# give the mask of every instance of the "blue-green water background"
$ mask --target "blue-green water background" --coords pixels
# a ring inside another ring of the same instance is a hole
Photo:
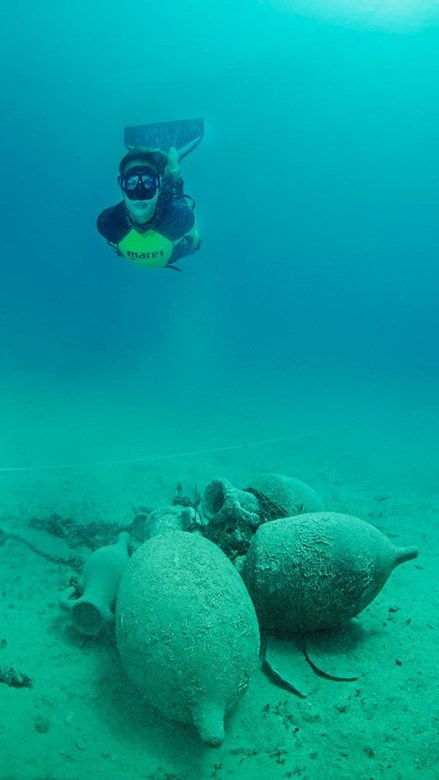
[[[159,446],[161,452],[288,434],[301,424],[395,416],[404,428],[412,416],[432,416],[438,385],[438,248],[439,26],[402,32],[339,24],[282,12],[276,7],[254,1],[200,3],[195,1],[50,3],[23,3],[2,8],[1,161],[2,280],[0,288],[3,466],[138,455]],[[205,117],[207,137],[183,167],[187,190],[195,197],[203,249],[181,263],[183,273],[139,270],[114,255],[94,229],[98,212],[119,200],[116,175],[125,125],[197,116]]]
[[[407,30],[286,13],[280,0],[43,1],[25,1],[0,7],[1,174],[0,407],[1,666],[10,665],[34,679],[34,688],[19,690],[1,685],[0,772],[1,780],[150,778],[265,777],[437,778],[435,625],[437,621],[438,395],[438,252],[439,22]],[[358,684],[322,680],[305,702],[273,686],[258,673],[226,728],[224,747],[208,752],[191,729],[160,719],[127,684],[112,640],[82,642],[56,605],[57,597],[70,583],[71,569],[51,562],[72,553],[67,541],[44,532],[30,518],[70,520],[95,530],[104,521],[127,527],[137,507],[169,505],[180,480],[188,494],[220,476],[243,488],[265,470],[291,474],[315,488],[328,508],[369,520],[397,545],[419,545],[420,559],[397,569],[372,607],[360,615]],[[95,229],[96,214],[119,199],[116,177],[126,125],[197,116],[206,118],[204,143],[182,164],[188,192],[195,196],[203,249],[180,263],[183,273],[141,270],[114,255]]]

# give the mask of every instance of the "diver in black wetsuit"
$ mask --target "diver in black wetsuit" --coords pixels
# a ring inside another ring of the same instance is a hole
[[[118,181],[122,190],[123,200],[115,206],[106,209],[98,216],[97,229],[107,242],[120,255],[140,266],[151,268],[169,267],[180,270],[173,264],[178,260],[195,252],[199,247],[200,241],[195,221],[193,200],[183,193],[183,181],[179,173],[178,156],[175,148],[171,147],[168,153],[155,149],[140,147],[132,148],[121,160]]]

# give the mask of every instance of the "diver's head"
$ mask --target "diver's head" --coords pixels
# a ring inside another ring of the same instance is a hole
[[[134,220],[141,224],[148,222],[154,215],[156,209],[160,188],[160,177],[150,168],[144,165],[138,164],[128,167],[125,173],[119,177],[119,183],[122,190],[124,203],[128,211]]]
[[[167,156],[158,150],[132,149],[122,160],[119,167],[120,174],[118,181],[122,190],[124,203],[132,219],[139,224],[144,224],[151,220],[155,212],[159,195],[163,171],[167,161]]]

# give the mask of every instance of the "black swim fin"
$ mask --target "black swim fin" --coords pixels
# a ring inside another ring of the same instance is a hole
[[[167,152],[174,146],[178,153],[178,159],[181,160],[196,148],[202,140],[204,133],[204,119],[179,120],[127,127],[124,130],[124,142],[128,150],[139,147],[158,149]]]

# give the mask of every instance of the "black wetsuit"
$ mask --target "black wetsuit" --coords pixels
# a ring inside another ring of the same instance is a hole
[[[196,227],[193,209],[188,205],[185,199],[169,196],[165,189],[160,195],[155,213],[152,219],[144,225],[134,223],[123,201],[105,210],[97,218],[97,230],[116,251],[120,255],[140,266],[153,268],[171,266],[179,259],[196,251],[199,247],[200,241]]]

